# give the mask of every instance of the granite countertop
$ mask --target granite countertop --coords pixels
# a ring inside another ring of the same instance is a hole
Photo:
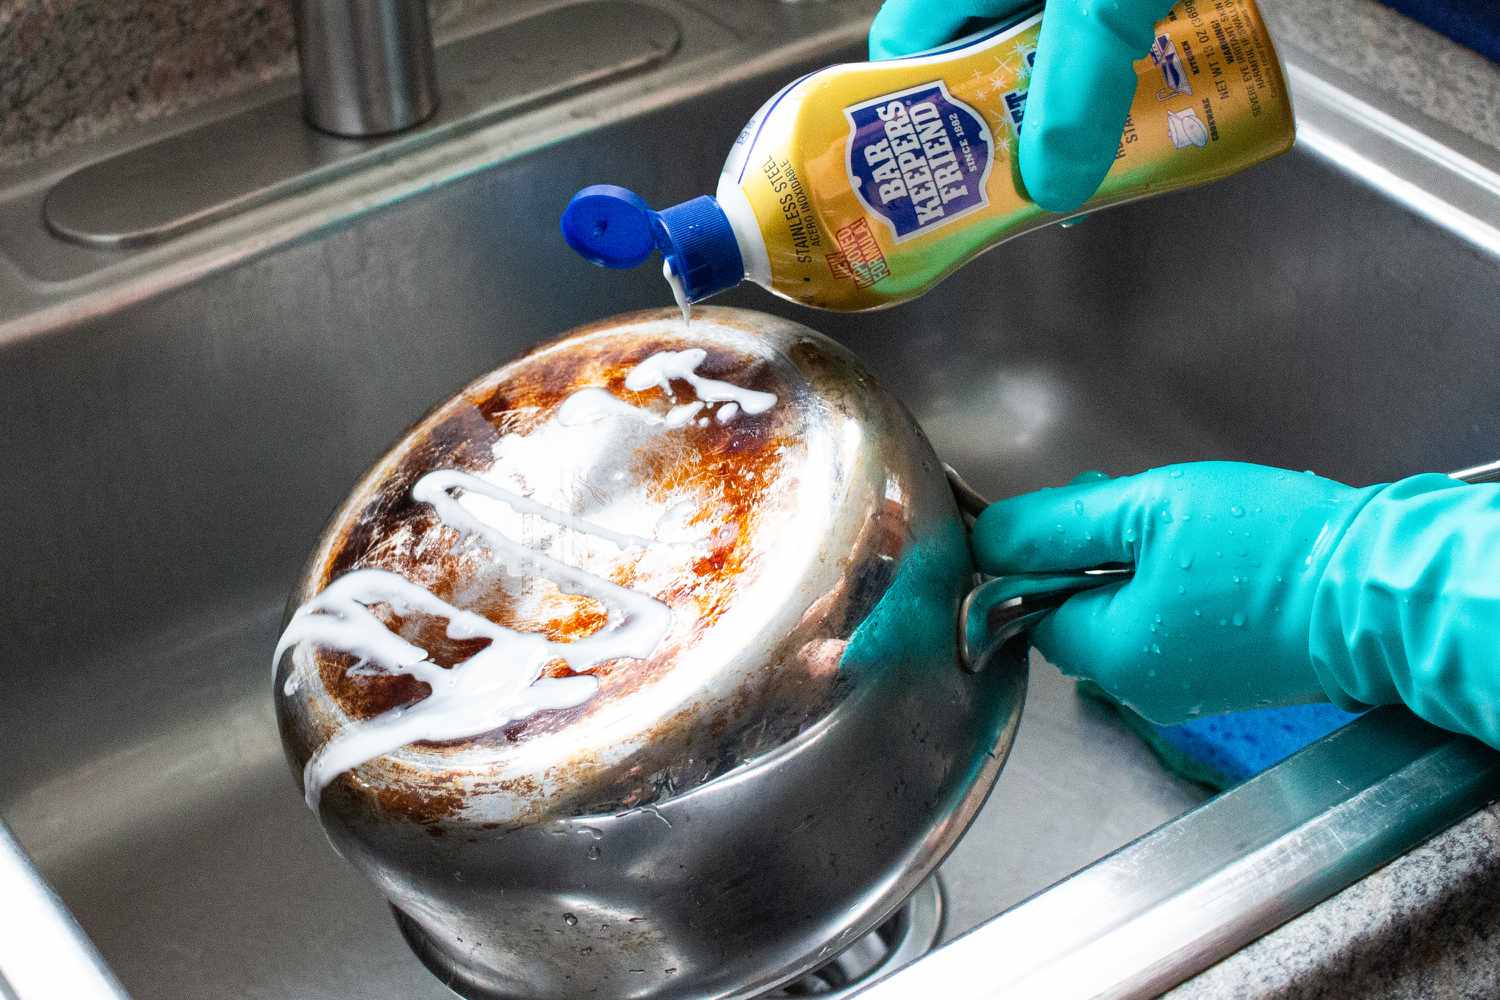
[[[112,0],[0,0],[0,169],[17,167],[81,143],[289,78],[297,71],[291,5],[285,0],[154,0],[148,3],[119,3]],[[428,0],[434,35],[439,41],[464,34],[470,24],[493,15],[505,0]]]
[[[1272,997],[1299,1000],[1369,997],[1409,1000],[1432,998],[1492,998],[1500,996],[1500,803],[1491,805],[1166,994],[1172,1000],[1261,1000]],[[1372,0],[1259,0],[1276,36],[1413,108],[1500,151],[1500,66]]]
[[[26,163],[88,139],[283,78],[296,70],[288,5],[270,0],[163,0],[147,4],[115,4],[105,0],[14,0],[0,3],[0,168]],[[1493,804],[1170,992],[1174,1000],[1207,998],[1500,997],[1500,915],[1500,807]],[[1372,0],[1259,0],[1277,37],[1417,110],[1500,151],[1500,67]],[[439,36],[459,31],[466,17],[500,0],[431,0]]]
[[[1500,995],[1500,805],[1491,805],[1168,993],[1170,1000],[1289,998],[1296,1000],[1332,1000],[1349,997],[1490,999]]]
[[[1496,149],[1500,149],[1500,66],[1374,0],[1258,0],[1276,38],[1293,45],[1432,118],[1442,122]]]
[[[242,91],[295,71],[289,6],[270,0],[195,3],[111,4],[81,0],[17,1],[0,4],[0,167],[17,165],[130,124],[169,115],[183,107]]]

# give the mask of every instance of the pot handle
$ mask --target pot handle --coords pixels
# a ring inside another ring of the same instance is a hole
[[[963,479],[961,475],[949,464],[943,463],[944,471],[960,511],[963,515],[971,521],[977,518],[990,503],[987,499]]]
[[[961,603],[959,648],[961,664],[966,671],[976,673],[994,654],[1025,660],[1029,646],[1026,633],[1040,620],[1075,594],[1128,580],[1134,571],[1127,567],[1110,566],[1079,572],[1052,574],[1014,574],[991,578],[974,588]]]
[[[1040,620],[1076,593],[1120,582],[1130,577],[1133,568],[1121,565],[1108,565],[1081,571],[1050,574],[1013,574],[987,579],[971,590],[962,603],[959,615],[959,648],[961,664],[967,672],[978,672],[993,655],[1001,655],[1025,663],[1028,647],[1026,633]],[[988,501],[946,463],[944,469],[960,510],[970,523],[988,506]]]

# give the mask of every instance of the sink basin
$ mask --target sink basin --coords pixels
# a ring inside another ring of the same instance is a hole
[[[150,998],[435,998],[450,995],[406,948],[382,896],[330,850],[289,775],[270,708],[270,659],[285,596],[325,516],[405,425],[472,377],[585,320],[670,301],[659,276],[598,271],[568,253],[556,231],[556,213],[576,188],[599,180],[628,185],[660,205],[713,189],[720,160],[743,121],[780,82],[836,55],[856,59],[867,4],[770,8],[741,23],[706,25],[690,5],[660,4],[685,23],[683,48],[665,65],[478,130],[150,250],[114,253],[59,246],[31,213],[40,189],[20,184],[0,212],[33,228],[0,238],[0,510],[8,585],[0,595],[6,766],[0,774],[0,812],[130,992]],[[1500,402],[1493,371],[1500,270],[1486,230],[1466,229],[1443,211],[1477,190],[1460,172],[1392,139],[1390,157],[1409,156],[1418,188],[1387,183],[1349,144],[1327,74],[1293,57],[1294,81],[1323,117],[1292,155],[1212,187],[1124,207],[997,248],[920,302],[872,315],[809,314],[750,289],[723,301],[797,317],[848,344],[912,410],[946,460],[991,497],[1061,482],[1087,467],[1121,474],[1164,462],[1211,457],[1266,462],[1362,483],[1483,462],[1500,452]],[[1075,696],[1071,683],[1038,660],[1015,752],[987,806],[945,867],[951,937],[1201,803],[1206,792],[1169,776],[1108,712]]]

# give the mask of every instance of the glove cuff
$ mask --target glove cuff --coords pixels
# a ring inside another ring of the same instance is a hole
[[[1422,546],[1413,544],[1412,531],[1425,526],[1428,519],[1421,516],[1419,525],[1403,524],[1411,500],[1421,495],[1464,485],[1441,474],[1425,474],[1368,489],[1333,543],[1314,594],[1309,627],[1309,653],[1315,674],[1331,702],[1348,711],[1358,711],[1378,705],[1403,703],[1396,676],[1404,670],[1405,653],[1400,625],[1405,616],[1401,605],[1410,603],[1406,577],[1420,577],[1427,560]]]

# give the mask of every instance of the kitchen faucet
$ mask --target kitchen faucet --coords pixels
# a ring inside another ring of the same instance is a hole
[[[310,124],[323,131],[346,137],[378,136],[401,131],[427,120],[438,104],[433,45],[426,0],[294,0],[292,5],[296,25],[298,54],[301,71],[304,114]]]

